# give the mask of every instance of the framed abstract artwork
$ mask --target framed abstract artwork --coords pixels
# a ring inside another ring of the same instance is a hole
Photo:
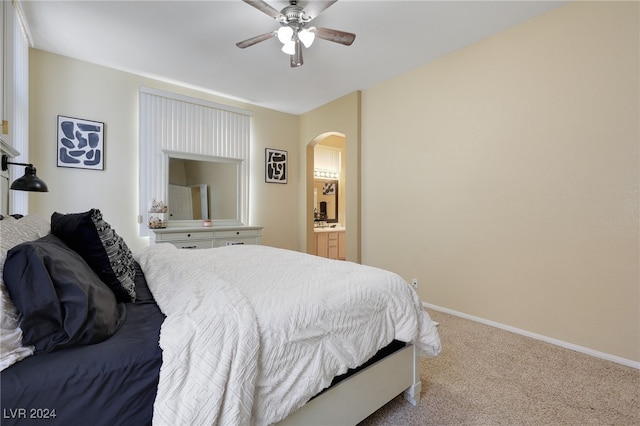
[[[104,123],[100,122],[68,117],[59,115],[57,122],[57,167],[80,168],[98,170],[104,170]]]
[[[278,183],[287,184],[287,151],[267,148],[265,150],[265,182],[270,183]]]
[[[322,194],[325,195],[335,195],[336,193],[336,183],[332,182],[324,182],[323,185]]]

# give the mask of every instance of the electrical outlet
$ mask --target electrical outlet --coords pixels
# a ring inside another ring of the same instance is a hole
[[[414,289],[418,289],[418,280],[417,278],[413,278],[412,283],[412,285]]]

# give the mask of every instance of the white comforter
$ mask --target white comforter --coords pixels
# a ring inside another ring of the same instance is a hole
[[[191,424],[196,425],[262,425],[280,421],[330,384],[333,377],[361,364],[393,339],[414,342],[424,355],[435,356],[441,351],[437,331],[410,285],[394,273],[349,262],[335,261],[291,251],[262,246],[231,246],[201,250],[180,250],[169,244],[159,244],[146,248],[136,256],[161,310],[167,317],[162,326],[160,340],[163,357],[153,419],[155,425]]]

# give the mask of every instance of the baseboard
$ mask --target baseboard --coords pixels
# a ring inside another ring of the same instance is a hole
[[[577,345],[570,343],[510,326],[457,311],[431,304],[426,302],[422,302],[423,307],[442,312],[481,323],[501,329],[528,337],[543,341],[554,345],[569,349],[599,358],[634,368],[640,369],[640,362],[638,362]]]

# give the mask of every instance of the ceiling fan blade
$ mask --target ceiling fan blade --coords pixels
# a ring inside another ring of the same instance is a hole
[[[352,44],[356,37],[356,35],[352,33],[336,30],[325,28],[319,27],[315,29],[316,37],[326,40],[342,44],[348,46]]]
[[[281,15],[280,11],[277,10],[262,0],[242,0],[246,3],[252,6],[277,20]]]
[[[240,42],[236,43],[236,46],[243,49],[263,41],[267,40],[276,36],[276,32],[275,31],[273,32],[267,33],[250,38]]]
[[[332,5],[338,1],[336,0],[329,0],[327,1],[311,1],[305,6],[304,11],[305,15],[311,20],[315,18],[322,12]]]
[[[293,67],[298,67],[303,65],[303,60],[301,44],[300,40],[296,40],[295,45],[295,53],[294,55],[290,55],[290,65],[293,69]]]

